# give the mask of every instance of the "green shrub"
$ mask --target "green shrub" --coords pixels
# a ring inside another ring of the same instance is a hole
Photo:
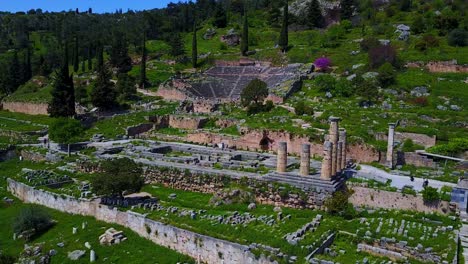
[[[464,152],[468,150],[468,138],[453,138],[455,139],[450,139],[448,143],[446,144],[438,145],[431,147],[427,149],[427,152],[436,154],[452,156],[457,155]]]
[[[416,144],[410,139],[406,139],[403,143],[402,147],[402,151],[405,152],[414,152],[416,150],[424,149],[424,147],[420,145]]]
[[[424,202],[431,203],[435,202],[439,200],[440,200],[440,196],[436,188],[435,188],[428,186],[423,189],[422,194]]]
[[[448,44],[451,46],[456,46],[463,47],[468,45],[468,31],[460,28],[459,29],[455,29],[450,32],[448,36]]]
[[[24,232],[24,236],[26,240],[30,240],[33,236],[37,235],[46,230],[53,224],[50,214],[42,208],[35,205],[31,205],[21,209],[21,210],[16,217],[13,222],[13,229],[15,233],[20,234]]]
[[[296,104],[295,109],[296,116],[297,115],[301,116],[303,115],[307,115],[312,116],[314,113],[313,109],[310,105],[306,105],[304,101],[300,101]]]
[[[378,74],[378,79],[380,83],[383,87],[387,87],[395,83],[396,73],[392,66],[388,61],[378,68],[378,70],[379,76]]]

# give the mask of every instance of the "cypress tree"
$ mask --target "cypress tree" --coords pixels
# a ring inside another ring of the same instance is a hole
[[[26,51],[25,69],[25,77],[24,75],[25,82],[32,78],[32,74],[31,57],[31,52],[29,46],[28,47]]]
[[[81,70],[83,74],[86,70],[85,65],[85,59],[83,58],[81,65]]]
[[[192,48],[192,64],[193,68],[197,68],[198,51],[197,48],[197,31],[196,24],[194,23],[193,27],[193,31]]]
[[[320,5],[318,1],[319,0],[313,0],[309,3],[308,8],[307,14],[308,16],[308,24],[310,28],[317,27],[321,27],[323,18],[321,12]]]
[[[8,69],[7,75],[6,82],[5,81],[7,87],[5,89],[8,93],[12,93],[17,90],[17,89],[22,82],[23,77],[21,72],[21,66],[19,62],[18,55],[17,51],[15,50]]]
[[[91,71],[92,69],[92,48],[91,44],[88,48],[88,71]]]
[[[110,82],[111,77],[110,73],[104,64],[99,67],[97,78],[94,82],[93,87],[91,93],[91,101],[93,105],[101,109],[105,109],[106,110],[111,109],[117,105],[116,98],[117,98],[117,94],[115,90],[114,83]]]
[[[146,63],[147,59],[146,42],[146,32],[144,32],[143,37],[142,50],[142,54],[140,70],[140,75],[139,86],[144,89],[147,83],[148,83],[146,73]]]
[[[73,56],[74,54],[73,65],[74,72],[78,72],[79,68],[79,60],[78,43],[78,38],[79,37],[75,36],[74,49]]]
[[[131,59],[128,54],[128,52],[127,41],[122,33],[118,32],[114,32],[113,36],[113,40],[111,52],[110,57],[110,61],[113,66],[118,68],[118,72],[121,73],[126,73],[130,71],[132,67],[131,63]]]
[[[244,14],[243,29],[241,43],[241,54],[244,56],[246,56],[249,49],[248,42],[248,24],[247,11],[244,6]]]
[[[96,70],[99,71],[104,65],[104,52],[103,47],[104,46],[100,45],[99,46],[97,49],[97,61]]]
[[[75,109],[75,99],[73,81],[73,75],[69,75],[68,56],[68,49],[67,44],[65,44],[64,53],[64,57],[61,68],[57,73],[54,82],[53,87],[51,92],[52,98],[48,106],[48,112],[51,117],[71,117],[76,114]]]
[[[286,52],[289,45],[288,42],[288,4],[287,0],[285,0],[285,2],[283,10],[283,19],[281,31],[279,41],[279,43],[278,43],[281,48],[282,52]]]

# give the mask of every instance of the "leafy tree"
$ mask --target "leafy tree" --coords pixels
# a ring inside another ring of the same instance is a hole
[[[197,68],[198,53],[197,40],[197,31],[195,23],[193,26],[192,49],[192,66],[193,68]]]
[[[332,76],[328,74],[322,74],[324,75],[320,75],[315,78],[314,81],[315,86],[317,86],[319,91],[324,92],[328,91],[335,86],[336,82],[336,79]]]
[[[16,263],[16,258],[12,256],[4,254],[3,252],[1,255],[0,253],[0,264],[12,264]]]
[[[142,187],[144,183],[144,180],[142,176],[143,171],[140,165],[139,165],[129,158],[123,158],[117,159],[103,161],[101,164],[102,173],[99,173],[94,177],[91,180],[92,187],[94,192],[99,195],[123,197],[124,192],[138,192]]]
[[[423,16],[418,14],[417,16],[416,14],[412,24],[411,29],[415,34],[420,34],[426,31],[426,24],[424,20]]]
[[[323,17],[321,11],[320,5],[318,1],[319,0],[312,0],[308,5],[307,15],[308,17],[308,26],[311,28],[317,27],[321,27],[323,22]]]
[[[364,38],[360,43],[360,46],[361,50],[366,52],[373,48],[374,48],[381,45],[379,41],[376,38],[372,37],[366,37],[368,38]]]
[[[240,50],[241,48],[241,54],[244,56],[246,56],[249,49],[249,44],[248,46],[249,40],[249,35],[248,22],[247,13],[245,10],[244,13],[243,28],[241,40],[241,45]]]
[[[78,120],[71,118],[58,118],[50,125],[49,130],[49,137],[51,141],[57,142],[60,144],[67,144],[68,154],[70,157],[70,144],[72,144],[80,141],[82,134],[84,130],[81,124]]]
[[[411,9],[411,1],[413,0],[401,0],[400,3],[400,10],[406,12],[410,11]]]
[[[397,56],[397,54],[395,48],[390,45],[380,45],[370,49],[368,53],[369,59],[369,66],[374,69],[375,69],[387,62],[391,64],[392,66],[396,67],[398,63]]]
[[[70,117],[75,116],[75,94],[73,80],[73,76],[69,74],[68,59],[68,51],[67,44],[65,44],[64,59],[60,70],[56,73],[51,93],[52,99],[49,103],[48,108],[48,112],[51,117]]]
[[[352,0],[341,0],[340,3],[340,10],[341,20],[343,20],[347,19],[347,20],[351,19],[352,16],[354,12],[354,1]]]
[[[464,47],[468,45],[468,31],[465,30],[461,28],[457,29],[455,29],[450,32],[448,36],[448,43],[451,47],[452,46]]]
[[[378,74],[378,79],[380,83],[383,87],[387,87],[395,82],[396,74],[394,70],[392,65],[389,63],[387,62],[380,66],[378,70],[379,76]]]
[[[20,211],[13,221],[13,229],[15,233],[20,234],[25,232],[26,236],[25,235],[26,241],[30,239],[34,236],[48,229],[53,224],[50,214],[42,208],[36,205],[28,205],[20,210]]]
[[[135,96],[137,92],[136,89],[135,85],[136,81],[135,78],[126,73],[122,73],[118,75],[117,87],[117,91],[119,95],[119,99],[122,100],[126,100],[130,99]]]
[[[296,105],[295,107],[295,111],[296,115],[300,116],[305,115],[312,116],[314,113],[313,108],[309,105],[305,105],[307,104],[303,101],[299,101]]]
[[[438,201],[440,198],[437,188],[429,187],[431,186],[426,186],[422,192],[422,194],[424,202],[428,203],[432,203]]]
[[[104,64],[99,71],[96,80],[94,81],[91,93],[91,100],[93,105],[99,108],[107,110],[114,108],[117,105],[116,100],[117,95],[115,90],[114,83],[110,81],[111,77],[110,73]]]
[[[18,58],[18,54],[16,50],[15,50],[12,58],[9,65],[5,84],[6,86],[5,90],[8,94],[13,92],[17,90],[17,89],[22,83],[23,75],[22,77],[21,70],[21,66]]]
[[[247,106],[253,103],[256,104],[263,103],[264,99],[268,96],[268,91],[267,84],[261,80],[259,79],[253,79],[241,93],[241,102],[243,106]]]
[[[357,94],[364,97],[369,101],[373,101],[378,95],[378,85],[376,80],[371,78],[372,79],[364,79],[362,76],[358,76],[352,80],[353,84],[354,85],[356,90],[356,94]]]
[[[288,1],[286,0],[284,0],[283,17],[282,26],[278,44],[281,48],[282,52],[286,52],[288,48],[289,44],[288,37],[288,17],[289,13],[288,8]]]
[[[439,46],[439,40],[434,36],[430,34],[426,34],[428,35],[424,35],[422,39],[418,41],[415,45],[415,48],[421,51],[425,51],[430,48]]]

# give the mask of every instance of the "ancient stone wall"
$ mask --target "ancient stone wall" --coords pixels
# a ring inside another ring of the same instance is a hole
[[[145,133],[154,128],[154,124],[150,123],[144,123],[142,124],[141,124],[134,126],[127,127],[126,131],[126,135],[129,136],[134,136]]]
[[[452,73],[468,73],[468,66],[464,65],[458,65],[456,60],[452,60],[454,61],[446,61],[432,62],[428,62],[426,66],[430,73],[431,72]]]
[[[169,118],[169,126],[173,128],[184,129],[195,130],[201,128],[208,120],[207,118],[203,117],[190,117],[182,116],[170,115]]]
[[[45,161],[46,160],[46,156],[42,154],[36,152],[24,150],[21,150],[20,153],[24,160],[27,160],[37,162]]]
[[[355,206],[360,206],[374,208],[394,209],[405,210],[411,210],[421,212],[430,213],[438,210],[441,213],[445,213],[449,212],[449,203],[445,201],[441,201],[437,204],[433,205],[429,205],[425,204],[421,196],[416,196],[395,192],[384,191],[380,190],[361,187],[353,187],[354,192],[349,201]]]
[[[12,112],[16,112],[28,114],[33,115],[48,115],[47,108],[49,106],[45,103],[37,103],[15,102],[3,102],[2,105],[3,110],[7,110]]]
[[[176,101],[182,101],[187,99],[189,97],[188,96],[179,90],[173,88],[169,88],[162,85],[161,85],[156,93],[156,95],[161,97],[165,99],[165,100]]]
[[[288,132],[282,131],[267,131],[243,129],[242,128],[240,136],[221,135],[208,132],[195,132],[187,134],[186,141],[199,144],[208,144],[223,143],[229,147],[235,147],[238,149],[258,151],[264,150],[277,151],[278,146],[278,142],[287,142],[288,148],[288,153],[299,155],[301,151],[302,144],[307,143],[311,144],[311,156],[322,157],[323,145],[320,143],[310,143],[310,139],[306,136],[294,135]],[[362,162],[366,162],[380,161],[381,157],[380,153],[370,146],[359,144],[351,144],[347,146],[347,158]],[[265,143],[265,145],[261,145],[260,143]]]
[[[221,128],[225,128],[233,126],[238,124],[239,122],[235,119],[219,119],[215,122],[216,126],[217,126]]]
[[[193,101],[193,112],[196,113],[211,113],[218,110],[219,106],[219,104],[204,100]]]
[[[413,152],[404,152],[403,155],[402,165],[405,164],[413,165],[419,167],[427,167],[434,168],[436,164],[433,160],[425,156],[423,156]],[[399,162],[396,164],[399,165]]]
[[[427,148],[430,147],[434,146],[436,143],[436,136],[430,136],[423,134],[414,133],[402,132],[395,132],[394,136],[394,140],[396,141],[403,142],[407,139],[411,139],[414,143],[421,145]],[[387,141],[389,136],[385,133],[377,133],[375,136],[377,141],[378,140]]]
[[[25,202],[43,205],[66,213],[90,216],[92,216],[99,220],[109,223],[115,223],[129,228],[141,236],[146,238],[160,245],[190,256],[203,262],[210,263],[273,263],[263,257],[256,258],[254,254],[250,252],[247,246],[227,241],[206,236],[169,225],[146,218],[145,216],[131,211],[123,212],[98,203],[97,201],[80,199],[39,190],[8,178],[8,190],[14,195]]]

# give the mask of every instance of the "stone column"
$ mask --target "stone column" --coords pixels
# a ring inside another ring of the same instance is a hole
[[[389,123],[388,140],[387,151],[386,160],[386,164],[389,168],[393,169],[393,155],[394,137],[395,123]]]
[[[330,180],[332,175],[331,176],[332,162],[332,151],[333,145],[334,144],[329,141],[325,141],[324,145],[323,156],[321,171],[321,176],[319,177],[323,180]]]
[[[346,131],[345,129],[340,129],[339,134],[340,141],[342,142],[341,153],[341,170],[344,171],[342,170],[346,169],[346,151],[347,153],[346,136],[347,136]]]
[[[337,170],[337,154],[338,136],[339,138],[338,131],[339,124],[337,123],[341,120],[337,117],[330,117],[329,119],[330,123],[329,138],[332,144],[332,156],[331,154],[332,162],[331,175],[335,177]]]
[[[279,142],[278,146],[277,155],[277,171],[278,173],[282,173],[286,172],[287,162],[287,143],[285,142]]]
[[[337,152],[336,169],[336,173],[339,174],[342,172],[341,162],[342,156],[342,141],[338,141],[337,148]]]
[[[301,158],[300,161],[300,175],[303,176],[308,176],[310,171],[310,144],[304,143],[306,144],[302,144]]]

